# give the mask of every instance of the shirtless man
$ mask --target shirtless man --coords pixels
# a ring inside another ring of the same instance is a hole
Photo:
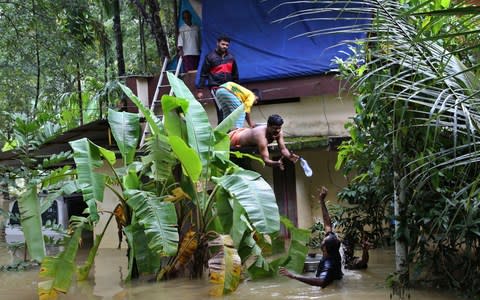
[[[289,151],[286,147],[284,141],[283,134],[281,130],[283,123],[283,119],[278,115],[274,114],[268,118],[267,125],[259,126],[252,128],[239,128],[230,132],[229,134],[232,148],[233,147],[257,146],[261,156],[266,165],[272,167],[279,167],[282,171],[284,168],[282,159],[287,158],[294,163],[298,160],[299,156]],[[277,141],[278,146],[282,155],[279,161],[271,160],[269,156],[268,145],[274,141]]]

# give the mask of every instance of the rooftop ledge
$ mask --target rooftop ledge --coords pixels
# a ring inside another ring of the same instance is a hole
[[[302,136],[300,137],[286,137],[284,138],[287,148],[292,151],[296,151],[308,149],[312,149],[325,148],[329,151],[337,151],[337,147],[341,144],[341,142],[351,138],[347,136]],[[250,153],[258,153],[257,147],[249,146],[250,147],[231,148],[232,151],[236,151]],[[277,143],[273,143],[268,146],[270,152],[277,152],[279,151]]]

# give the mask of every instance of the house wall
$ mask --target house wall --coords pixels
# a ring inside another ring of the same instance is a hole
[[[252,107],[251,114],[252,119],[257,123],[266,123],[270,114],[280,114],[284,120],[283,131],[286,136],[349,136],[348,132],[344,127],[345,123],[354,115],[353,101],[350,95],[345,94],[340,97],[336,95],[310,96],[300,98],[300,102],[295,102],[275,104],[256,105]],[[217,124],[217,119],[214,104],[210,102],[206,102],[204,107],[212,124]]]
[[[337,152],[329,151],[325,149],[306,149],[308,150],[296,151],[296,153],[307,161],[313,172],[312,177],[306,177],[299,163],[295,164],[295,180],[297,203],[297,214],[298,226],[302,228],[309,228],[314,222],[322,217],[321,210],[318,201],[318,190],[321,186],[325,186],[329,191],[325,201],[337,202],[336,195],[346,184],[346,180],[341,173],[335,170],[335,165],[337,157]],[[260,163],[252,162],[252,169],[260,173],[265,180],[271,184],[273,183],[273,170],[269,167],[262,167]]]

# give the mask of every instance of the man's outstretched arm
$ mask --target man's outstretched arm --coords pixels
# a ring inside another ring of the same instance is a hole
[[[284,276],[294,279],[313,286],[319,286],[323,288],[324,287],[328,285],[328,283],[318,277],[311,277],[299,275],[293,273],[282,267],[279,268],[279,273]]]
[[[263,141],[257,140],[259,153],[261,155],[263,162],[264,160],[265,165],[272,167],[279,167],[282,171],[283,169],[283,164],[281,160],[281,159],[277,161],[273,160],[270,159],[266,141]]]
[[[328,189],[326,187],[322,186],[320,190],[319,197],[319,201],[322,211],[323,220],[324,228],[325,233],[330,232],[332,232],[332,223],[325,203],[325,199],[328,193]]]
[[[284,140],[283,134],[281,132],[279,136],[277,139],[277,143],[280,151],[283,157],[287,158],[294,163],[298,162],[299,156],[295,154],[290,152],[286,146]]]

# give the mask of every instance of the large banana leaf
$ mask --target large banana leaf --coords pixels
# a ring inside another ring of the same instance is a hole
[[[291,241],[290,246],[288,252],[288,260],[285,267],[298,273],[302,272],[304,268],[304,263],[308,250],[307,244],[312,233],[308,230],[295,227],[291,221],[287,217],[282,217],[282,222],[291,235]]]
[[[229,159],[230,151],[230,139],[227,133],[233,126],[235,122],[244,111],[244,105],[242,104],[235,109],[232,113],[222,120],[222,122],[214,129],[215,143],[215,147],[214,147],[216,156],[221,156],[225,159]]]
[[[198,239],[198,235],[194,230],[189,230],[183,237],[179,247],[173,267],[170,265],[168,265],[161,270],[157,276],[157,280],[161,280],[166,274],[171,274],[176,275],[174,274],[182,270],[195,256],[195,252],[197,251],[199,243]]]
[[[73,235],[69,240],[65,250],[57,257],[45,257],[42,263],[39,275],[40,279],[48,279],[38,283],[38,293],[41,300],[57,299],[58,293],[66,293],[70,287],[75,270],[75,259],[83,227],[77,227]]]
[[[249,222],[245,216],[245,210],[241,204],[237,201],[232,201],[233,203],[232,227],[231,228],[230,234],[234,243],[235,248],[239,249],[240,245],[246,232],[248,228],[253,232],[252,228],[249,228],[250,226]]]
[[[134,211],[137,217],[138,222],[144,226],[146,235],[149,241],[148,243],[148,247],[160,255],[167,256],[172,256],[176,254],[179,240],[179,237],[177,229],[177,218],[174,204],[169,202],[162,202],[161,198],[156,196],[152,193],[136,190],[128,190],[126,193],[127,203]]]
[[[114,137],[121,154],[124,161],[124,165],[128,165],[133,161],[138,143],[139,136],[140,130],[139,122],[139,118],[138,114],[136,114],[125,112],[119,112],[109,109],[108,114],[108,120],[110,127],[112,133]]]
[[[241,105],[237,107],[234,111],[223,119],[221,123],[217,125],[217,126],[214,130],[217,132],[227,133],[233,126],[236,121],[244,111],[244,104],[242,103]]]
[[[239,284],[242,267],[241,264],[241,260],[235,248],[233,248],[233,243],[229,235],[221,235],[214,240],[209,242],[209,247],[220,247],[220,250],[208,261],[210,282],[214,285],[210,290],[210,295],[218,296],[230,293],[236,290]]]
[[[217,229],[217,232],[224,233],[229,233],[233,225],[233,210],[230,197],[227,191],[223,189],[219,189],[215,194],[216,206],[216,210],[217,218],[221,226],[222,227]]]
[[[35,260],[41,262],[45,255],[45,246],[42,231],[42,223],[40,209],[40,202],[37,195],[37,189],[35,184],[32,183],[27,186],[27,188],[18,201],[20,214],[20,221],[22,226],[22,230],[24,234],[27,247],[30,257]]]
[[[124,228],[125,235],[126,235],[129,246],[131,250],[131,255],[135,258],[139,274],[151,274],[157,271],[158,267],[160,264],[160,256],[152,251],[148,246],[148,240],[144,230],[144,226],[143,226],[138,223],[134,223]]]
[[[215,138],[207,114],[202,106],[195,98],[183,81],[168,72],[167,75],[173,91],[175,95],[179,98],[185,99],[189,102],[188,111],[185,115],[185,120],[188,132],[188,143],[199,155],[202,161],[202,166],[205,168],[207,164],[211,161],[212,150],[215,143]]]
[[[140,99],[126,86],[122,84],[119,84],[121,88],[123,91],[127,96],[138,108],[145,117],[145,118],[153,133],[154,134],[160,134],[161,132],[161,127],[159,126],[159,122],[158,118],[154,115],[153,111],[148,108],[145,107]]]
[[[176,136],[181,138],[186,141],[188,140],[188,135],[186,125],[183,117],[179,115],[179,110],[184,113],[184,114],[188,112],[189,102],[185,99],[164,95],[162,98],[162,107],[165,130],[169,136]]]
[[[173,151],[178,159],[182,164],[183,169],[185,170],[187,175],[190,177],[193,182],[197,182],[201,174],[202,168],[202,164],[196,152],[185,143],[180,137],[176,136],[169,136],[169,141]]]
[[[96,201],[103,201],[105,182],[105,175],[96,172],[96,169],[101,167],[103,165],[102,152],[98,146],[92,143],[88,139],[85,138],[78,140],[69,143],[74,151],[74,159],[77,167],[78,181],[82,190],[84,200],[87,204],[90,215],[93,221],[98,221],[99,218],[96,203]]]
[[[254,227],[261,233],[272,233],[280,230],[280,219],[275,197],[270,185],[256,172],[245,170],[238,170],[232,174],[223,176],[219,178],[214,178],[214,181],[230,193],[231,196],[242,205]]]
[[[263,255],[262,250],[253,237],[253,233],[249,235],[246,235],[239,250],[240,255],[244,261],[251,256],[256,257],[255,261],[249,266],[247,266],[250,277],[255,280],[256,279],[271,277],[275,274],[276,269],[271,266],[267,261]]]
[[[159,182],[164,183],[171,177],[172,173],[172,169],[176,162],[175,156],[173,155],[171,147],[166,136],[162,134],[157,134],[147,141],[147,146],[148,154],[142,157],[142,161],[145,166],[150,166],[151,173],[154,180]]]

